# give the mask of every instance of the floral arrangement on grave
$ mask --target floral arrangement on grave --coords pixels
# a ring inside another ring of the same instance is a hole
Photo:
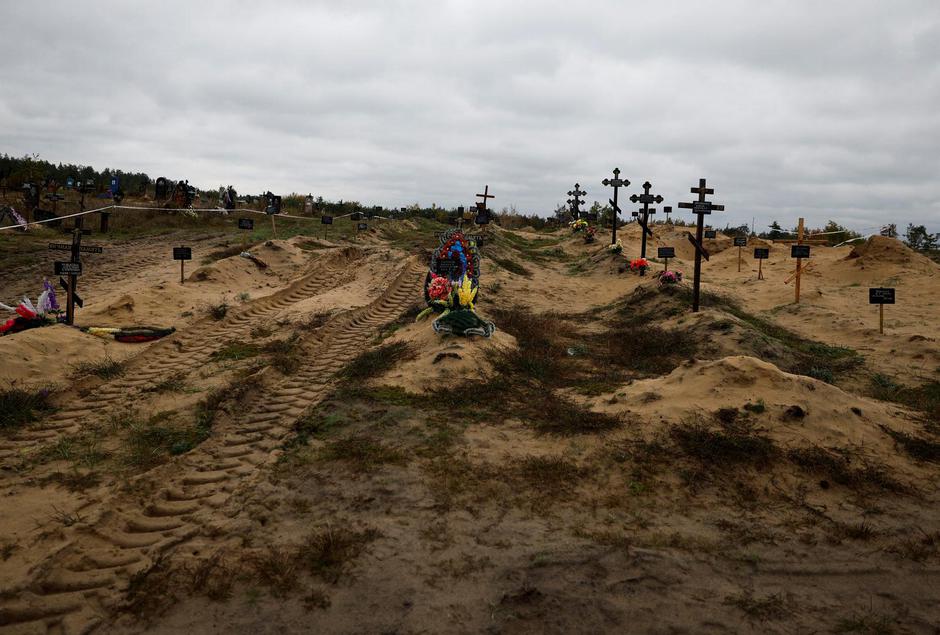
[[[631,271],[639,273],[644,272],[649,268],[649,262],[644,258],[638,258],[630,261],[630,267]]]
[[[595,241],[595,237],[597,229],[593,226],[588,226],[585,231],[584,239],[585,243],[592,243]]]
[[[466,336],[473,335],[491,336],[495,329],[494,324],[481,318],[475,311],[474,304],[479,292],[480,258],[479,250],[475,242],[467,238],[459,228],[443,233],[440,238],[440,245],[432,254],[429,270],[425,283],[425,297],[428,307],[417,316],[416,321],[433,314],[438,315],[432,324],[435,332],[457,334]]]
[[[54,323],[59,316],[60,310],[53,285],[46,279],[43,284],[43,290],[34,304],[28,297],[24,297],[20,303],[15,307],[0,303],[0,308],[16,314],[17,316],[0,323],[0,336]]]
[[[676,284],[682,281],[682,273],[679,271],[673,271],[665,270],[659,272],[657,275],[660,285],[672,284]]]
[[[622,253],[624,247],[620,239],[617,239],[616,243],[609,244],[607,248],[610,253],[614,254],[618,254]]]
[[[586,231],[589,225],[587,221],[583,219],[577,219],[570,222],[569,225],[575,233]]]

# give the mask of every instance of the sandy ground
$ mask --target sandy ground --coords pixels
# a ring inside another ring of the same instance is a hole
[[[815,247],[795,304],[788,245],[773,244],[759,281],[751,242],[739,257],[728,236],[709,241],[702,288],[736,300],[746,311],[801,337],[859,351],[865,364],[832,383],[784,371],[742,340],[747,324],[705,301],[701,314],[664,315],[656,324],[701,339],[698,357],[678,361],[668,372],[622,378],[589,392],[555,378],[522,381],[514,393],[482,393],[476,408],[457,399],[449,412],[426,400],[509,380],[499,370],[532,336],[500,327],[491,339],[441,337],[412,316],[420,306],[427,251],[409,253],[378,226],[349,240],[273,240],[252,250],[267,268],[236,255],[191,264],[181,285],[178,264],[164,257],[178,236],[125,242],[120,260],[101,261],[102,274],[88,280],[79,326],[174,325],[176,334],[149,344],[117,344],[60,324],[0,338],[0,385],[18,387],[53,386],[56,411],[20,428],[0,431],[0,489],[7,512],[0,520],[0,631],[13,633],[434,632],[937,632],[940,543],[936,463],[906,454],[898,438],[933,438],[921,412],[864,394],[873,373],[910,387],[936,380],[940,369],[939,266],[891,239],[875,239],[857,248]],[[605,235],[590,246],[568,232],[486,230],[479,312],[489,318],[512,306],[552,316],[540,335],[563,342],[576,364],[581,359],[569,343],[605,334],[620,305],[635,292],[657,293],[651,274],[642,279],[624,268],[640,252],[637,226],[619,231],[625,250],[619,257],[607,253]],[[547,434],[535,423],[559,398],[616,425],[595,433]],[[715,464],[689,450],[683,434],[725,434],[755,449]],[[411,353],[361,382],[336,373],[374,347]],[[658,225],[648,247],[675,246],[671,267],[691,276],[693,251],[681,227]],[[886,308],[885,335],[878,334],[877,310],[867,304],[868,286],[895,286],[899,304]],[[76,373],[76,365],[110,358],[123,364],[118,377]],[[6,295],[25,292],[36,272],[28,267],[0,283]],[[823,468],[802,459],[810,449],[835,458]],[[207,312],[224,302],[229,310],[220,321]]]

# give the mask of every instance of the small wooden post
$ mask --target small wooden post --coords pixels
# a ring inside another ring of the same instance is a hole
[[[742,271],[741,270],[742,262],[742,249],[743,249],[740,245],[738,248],[738,272]]]
[[[272,229],[272,234],[274,239],[277,239],[276,230],[275,215],[271,213]]]
[[[185,260],[180,260],[181,267],[180,280],[181,284],[184,284],[184,266]]]
[[[802,258],[797,258],[796,263],[795,294],[795,303],[799,303],[800,301],[801,280],[802,264]],[[797,244],[801,246],[804,234],[804,220],[801,216],[798,221],[798,227]]]
[[[884,304],[880,304],[879,307],[880,318],[879,321],[879,331],[882,336],[884,333]]]
[[[667,271],[668,271],[668,262],[669,258],[668,257],[664,259],[665,264],[664,265],[664,272]]]
[[[763,259],[759,259],[759,263],[758,280],[762,280],[764,279],[762,273],[762,263]]]

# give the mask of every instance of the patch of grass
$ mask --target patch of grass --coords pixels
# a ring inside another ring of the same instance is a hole
[[[342,461],[358,471],[365,472],[373,471],[383,465],[394,464],[400,465],[406,463],[406,457],[404,453],[397,449],[371,439],[363,435],[352,435],[327,442],[319,452],[319,457],[324,460],[331,461]]]
[[[222,348],[212,353],[210,359],[217,362],[226,360],[237,361],[256,356],[262,351],[258,346],[238,340],[231,340],[225,344]]]
[[[940,462],[940,442],[921,436],[917,436],[894,430],[882,425],[881,429],[886,433],[910,456],[918,461]]]
[[[687,423],[674,427],[671,431],[671,435],[678,448],[686,455],[702,463],[718,468],[744,464],[762,467],[770,464],[780,452],[772,439],[756,433],[744,427],[730,427],[720,430],[713,430],[700,423]]]
[[[822,368],[812,367],[807,371],[807,375],[816,379],[832,384],[835,380],[834,376],[831,370],[827,368]]]
[[[681,362],[694,356],[698,349],[697,339],[691,332],[679,329],[669,330],[650,324],[624,326],[613,330],[601,336],[602,342],[606,349],[605,359],[609,364],[647,375],[660,375],[669,373],[677,367]]]
[[[523,266],[513,260],[506,258],[502,258],[491,254],[488,259],[506,271],[510,273],[527,277],[531,277],[531,272]]]
[[[878,399],[899,403],[913,409],[924,412],[928,420],[936,426],[940,426],[940,382],[932,381],[919,386],[909,387],[898,384],[893,379],[881,374],[875,374],[872,378],[869,394]]]
[[[540,394],[536,393],[530,394],[528,399],[524,399],[525,404],[515,414],[519,415],[539,432],[561,435],[568,435],[598,433],[608,431],[620,426],[622,420],[609,414],[591,411],[585,407],[558,396],[549,391]]]
[[[273,334],[273,330],[270,326],[266,324],[261,324],[263,325],[258,325],[252,328],[249,333],[252,338],[259,339],[268,337]]]
[[[298,586],[299,566],[297,556],[293,551],[273,546],[269,546],[265,551],[255,556],[251,562],[254,573],[259,577],[261,582],[270,588],[272,595],[278,598],[285,597]]]
[[[755,596],[752,592],[746,591],[737,595],[730,595],[725,598],[724,604],[734,606],[740,609],[753,620],[764,621],[782,619],[787,614],[785,597],[780,593],[772,594],[762,597]]]
[[[362,353],[352,360],[336,374],[339,378],[348,381],[362,381],[378,377],[388,372],[401,362],[415,358],[416,354],[406,342],[395,342],[382,345]]]
[[[107,356],[103,359],[98,361],[83,361],[71,365],[70,377],[74,379],[79,379],[88,375],[92,375],[106,380],[116,378],[122,376],[125,371],[124,364]]]
[[[830,451],[818,446],[810,446],[799,448],[791,448],[786,455],[788,460],[805,471],[826,477],[833,482],[854,489],[872,488],[901,493],[908,492],[909,488],[888,475],[883,467],[860,462],[858,466],[852,465],[848,452]]]
[[[327,436],[330,432],[345,426],[348,422],[344,414],[340,413],[325,414],[316,410],[304,414],[295,422],[293,428],[295,436],[289,440],[286,447],[295,447],[301,445],[307,445],[312,438],[321,439]]]
[[[555,456],[529,456],[518,462],[513,471],[515,476],[527,489],[539,491],[545,493],[556,493],[570,490],[571,486],[584,475],[584,471],[573,463],[561,457]]]
[[[123,458],[124,463],[130,467],[141,470],[146,470],[163,463],[172,455],[182,454],[192,449],[208,437],[209,430],[199,425],[187,425],[173,420],[172,413],[159,413],[146,419],[136,417],[124,420],[123,424],[127,426],[127,433]]]
[[[887,615],[877,615],[873,613],[868,613],[840,619],[836,624],[832,631],[834,633],[854,633],[866,635],[889,635],[895,632],[894,626],[895,620]]]
[[[149,386],[143,389],[144,392],[164,393],[167,392],[182,392],[186,390],[185,376],[181,374],[177,374],[167,378],[151,386]]]
[[[208,306],[206,310],[208,315],[215,320],[220,321],[226,318],[230,306],[224,301],[218,304]]]
[[[22,388],[12,388],[0,391],[0,430],[12,430],[41,419],[55,411],[50,399],[52,391],[47,388],[30,389]]]
[[[297,550],[297,562],[307,571],[331,583],[336,583],[347,565],[362,553],[365,547],[379,535],[377,531],[370,529],[359,531],[343,528],[328,527],[312,533],[306,537]]]
[[[302,350],[298,343],[299,337],[296,333],[290,337],[282,340],[274,340],[264,345],[263,350],[272,355],[271,364],[273,367],[283,374],[290,375],[296,372],[300,367],[302,363]]]
[[[759,399],[756,403],[748,403],[743,406],[743,409],[748,412],[755,414],[761,414],[766,411],[766,407],[765,403],[763,399]]]

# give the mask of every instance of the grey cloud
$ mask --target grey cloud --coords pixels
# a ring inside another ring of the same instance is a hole
[[[923,223],[940,232],[937,144],[940,139],[940,7],[934,0],[852,1],[591,2],[403,1],[393,2],[101,2],[90,5],[43,0],[6,6],[0,28],[0,126],[3,151],[181,177],[207,188],[230,182],[242,191],[295,191],[396,206],[416,202],[465,205],[485,182],[497,193],[496,207],[514,205],[523,212],[549,213],[577,180],[588,192],[588,200],[606,201],[610,191],[599,183],[617,164],[636,187],[648,178],[670,204],[689,199],[689,187],[706,175],[729,210],[713,221],[793,224],[799,214],[816,226],[831,218],[865,230],[889,221]]]

